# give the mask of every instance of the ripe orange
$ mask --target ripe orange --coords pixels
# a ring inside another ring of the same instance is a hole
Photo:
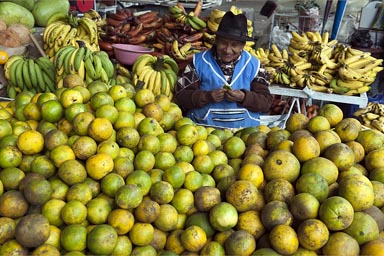
[[[346,142],[346,144],[351,148],[355,155],[355,161],[356,163],[360,163],[363,159],[364,161],[365,154],[365,150],[363,146],[359,142],[355,141]]]
[[[317,250],[323,247],[327,242],[329,238],[329,231],[327,227],[321,220],[317,219],[307,219],[300,223],[298,227],[297,232],[298,238],[301,246],[307,249],[312,250]]]
[[[292,152],[300,162],[304,162],[309,160],[320,156],[320,146],[318,142],[314,137],[310,136],[302,136],[304,137],[297,138],[293,143],[292,148]]]
[[[335,124],[334,130],[339,136],[342,142],[347,142],[354,141],[357,137],[361,129],[361,123],[356,120],[356,119],[351,118],[347,118],[342,120],[336,125]]]
[[[297,130],[306,129],[309,119],[305,114],[301,113],[293,113],[293,114],[289,116],[287,120],[285,129],[289,131],[291,133]]]
[[[175,193],[173,198],[171,202],[171,206],[172,204],[180,214],[187,214],[193,207],[194,209],[194,196],[193,192],[189,190],[184,188],[179,188]]]
[[[340,196],[332,196],[323,201],[319,209],[319,217],[325,224],[329,230],[334,231],[339,231],[343,230],[348,227],[349,227],[353,220],[354,214],[354,209],[351,203],[346,199]]]
[[[106,223],[109,215],[112,210],[112,208],[108,200],[104,198],[100,197],[99,197],[91,199],[86,205],[87,209],[87,219],[89,223],[97,225],[100,224]]]
[[[151,199],[155,201],[160,204],[170,203],[173,198],[174,194],[174,190],[171,184],[165,181],[159,181],[152,184],[152,185],[149,192]]]
[[[67,202],[63,207],[61,211],[61,217],[64,223],[68,225],[75,224],[80,224],[84,222],[86,220],[87,216],[87,209],[85,205],[79,201],[75,200],[74,200]]]
[[[301,167],[301,175],[308,173],[317,173],[323,176],[323,178],[327,181],[328,185],[330,185],[337,181],[337,180],[339,173],[337,166],[330,160],[326,158],[322,157],[317,157],[312,159],[311,159],[303,163]]]
[[[238,213],[235,207],[231,204],[227,202],[220,202],[210,209],[209,214],[209,219],[211,224],[216,230],[221,231],[226,231],[231,229],[235,227],[237,223],[238,219]]]
[[[271,245],[274,250],[284,255],[289,254],[294,254],[297,250],[299,246],[299,241],[298,236],[296,232],[291,226],[283,224],[282,224],[275,226],[270,232],[269,236]]]
[[[204,173],[208,174],[212,172],[214,170],[215,166],[212,160],[209,155],[198,155],[197,157],[196,155],[192,161],[192,164],[195,170],[202,174]]]
[[[327,103],[319,108],[318,114],[319,116],[323,116],[327,118],[331,127],[335,127],[342,119],[343,121],[343,112],[340,107],[335,104],[329,103]]]
[[[74,251],[80,251],[84,250],[87,246],[86,240],[87,238],[87,228],[79,224],[74,224],[72,225],[65,226],[61,232],[60,237],[60,242],[63,249],[69,252]]]
[[[44,148],[44,138],[42,134],[40,132],[32,130],[28,130],[23,132],[19,135],[17,142],[18,149],[24,154],[36,154],[41,152]]]
[[[69,187],[66,196],[66,201],[76,200],[81,202],[81,203],[85,205],[91,200],[93,195],[92,192],[91,188],[87,185],[89,184],[81,183],[76,183]]]
[[[135,218],[135,220],[140,221],[138,222],[150,223],[154,222],[159,215],[160,213],[160,205],[155,201],[150,198],[151,197],[145,196],[139,206],[135,208],[133,213]]]
[[[68,108],[71,104],[76,103],[83,103],[83,98],[82,94],[78,90],[71,88],[67,88],[61,92],[60,97],[60,102],[63,106],[64,108]]]
[[[357,241],[360,246],[364,244],[379,238],[379,233],[380,231],[378,227],[377,223],[373,217],[372,217],[367,213],[360,211],[355,211],[352,223],[343,231],[347,233],[347,234],[351,236]]]
[[[87,247],[92,254],[111,254],[113,251],[117,243],[118,237],[118,235],[115,229],[111,226],[107,224],[99,224],[101,225],[97,225],[88,233],[87,238]]]
[[[381,148],[383,144],[384,140],[384,134],[374,129],[365,129],[367,130],[362,130],[360,131],[358,136],[355,141],[359,142],[364,148],[366,153],[368,153],[373,150]]]
[[[58,167],[64,162],[67,160],[74,159],[76,158],[76,156],[74,152],[70,146],[63,144],[65,145],[59,145],[54,148],[49,152],[49,156],[51,160],[52,160],[56,167]]]
[[[136,208],[141,202],[143,198],[140,187],[138,185],[134,184],[126,184],[118,189],[115,195],[115,201],[118,206],[123,209],[129,209]]]
[[[134,223],[135,219],[134,215],[129,210],[125,209],[117,208],[118,209],[113,209],[108,216],[107,223],[113,227],[114,227],[118,235],[124,235],[128,233],[131,229]]]
[[[107,154],[103,153],[96,153],[96,154],[90,157],[86,160],[85,167],[89,176],[94,179],[96,180],[100,180],[101,179],[109,173],[113,171],[114,162],[111,156]]]
[[[323,255],[345,255],[347,251],[349,255],[360,255],[360,247],[357,241],[351,236],[344,232],[340,231],[339,232],[335,232],[330,234],[328,241],[325,245],[321,250]]]
[[[77,158],[81,160],[85,160],[94,155],[97,151],[97,144],[95,140],[88,136],[80,136],[75,140],[71,146],[71,148],[73,152],[76,157]]]
[[[304,193],[299,193],[292,197],[291,201],[290,202],[290,210],[293,216],[294,217],[299,220],[303,220],[313,218],[317,218],[320,205],[320,204],[316,197],[313,195],[309,193],[303,192]]]
[[[207,237],[205,231],[200,227],[196,225],[194,225],[187,227],[181,234],[180,239],[182,246],[187,250],[193,252],[198,252],[204,246],[207,241]]]
[[[0,52],[0,65],[2,65],[6,63],[8,61],[9,57],[7,53],[8,52],[6,52],[2,50]]]
[[[83,163],[82,163],[76,159],[70,159],[65,161],[58,167],[57,173],[61,180],[65,182],[66,184],[70,186],[77,183],[84,182],[87,177],[87,172]]]
[[[165,251],[162,252],[172,255],[173,252],[175,255],[179,255],[185,251],[185,249],[182,245],[181,240],[181,235],[183,231],[182,229],[177,229],[173,230],[168,234],[165,246]]]
[[[38,121],[41,120],[41,113],[40,108],[36,102],[31,102],[27,104],[23,107],[23,114],[27,121],[28,120],[34,120]]]
[[[134,164],[135,168],[135,169],[140,170],[147,172],[151,170],[155,165],[156,160],[154,154],[151,152],[147,150],[142,150],[135,154]]]
[[[316,116],[311,118],[308,123],[307,126],[307,130],[314,134],[315,133],[321,131],[328,130],[331,128],[331,124],[330,124],[328,119],[324,116],[318,115]]]
[[[284,150],[277,150],[269,153],[266,158],[263,165],[264,175],[268,181],[274,179],[278,178],[282,178],[294,183],[300,174],[300,163],[294,154]]]
[[[157,135],[157,136],[160,142],[160,150],[161,152],[165,152],[174,153],[178,145],[178,141],[177,140],[172,134],[168,133],[164,133]]]
[[[185,174],[185,180],[183,186],[185,188],[193,192],[194,192],[198,189],[203,185],[203,179],[202,174],[197,171],[193,170],[191,170]]]
[[[128,236],[130,239],[133,245],[138,246],[142,246],[149,245],[152,240],[154,237],[154,227],[149,223],[135,222],[132,227],[130,231],[128,232]]]
[[[238,180],[231,184],[228,188],[225,195],[226,201],[234,206],[238,212],[242,212],[247,211],[253,209],[258,200],[259,200],[257,187],[249,180]]]
[[[195,125],[193,124],[185,124],[178,128],[177,130],[177,134],[176,134],[178,142],[182,145],[187,145],[189,146],[194,144],[198,139],[198,133]]]
[[[178,223],[178,213],[175,207],[174,208],[171,204],[165,203],[160,205],[160,211],[159,215],[153,223],[155,227],[162,231],[166,232],[171,231],[175,229]]]
[[[140,108],[149,103],[151,103],[155,101],[155,96],[151,90],[147,89],[140,89],[140,90],[136,92],[134,96],[134,100],[137,106],[140,107]]]
[[[88,135],[98,142],[103,141],[108,139],[112,136],[113,132],[113,126],[111,122],[106,118],[100,118],[96,117],[89,123],[88,130]]]
[[[20,165],[22,161],[23,155],[19,148],[15,146],[5,146],[0,148],[0,167],[3,168],[12,167],[16,167]]]
[[[297,180],[295,184],[295,186],[297,193],[309,193],[316,197],[316,198],[320,203],[324,201],[328,196],[329,192],[328,183],[320,174],[316,173],[305,173],[307,174],[302,174]]]
[[[287,180],[282,178],[277,178],[269,181],[264,185],[263,192],[264,198],[266,203],[276,200],[282,201],[289,204],[295,194],[295,189],[293,185]]]
[[[323,155],[326,158],[330,160],[338,167],[339,171],[344,171],[348,169],[354,165],[355,161],[355,155],[351,148],[347,145],[344,143],[336,143],[329,146],[324,150]]]
[[[116,141],[119,145],[121,147],[125,147],[131,149],[135,148],[138,144],[140,140],[140,135],[138,131],[135,128],[131,127],[123,127],[118,130],[117,129],[116,137]]]
[[[223,153],[224,151],[229,159],[234,158],[239,158],[244,154],[246,147],[246,146],[244,142],[241,138],[235,136],[231,136],[233,137],[229,138],[224,142],[223,147]]]
[[[242,230],[246,231],[255,237],[255,239],[259,239],[266,231],[264,226],[262,223],[260,216],[260,211],[253,210],[249,210],[241,213],[239,215],[238,224],[237,222],[236,229],[238,230]]]

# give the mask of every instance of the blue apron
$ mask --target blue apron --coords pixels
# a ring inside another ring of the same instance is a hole
[[[209,126],[227,128],[241,128],[253,126],[258,126],[260,123],[259,113],[250,111],[245,108],[241,107],[235,102],[230,102],[225,100],[221,102],[210,103],[203,107],[190,110],[187,114],[187,116],[197,123]],[[228,84],[223,73],[213,57],[211,50],[206,51],[195,54],[193,60],[198,75],[201,82],[200,89],[208,91],[215,89],[219,89]],[[235,67],[235,68],[230,85],[233,89],[243,89],[250,90],[250,84],[257,74],[260,66],[259,61],[246,51],[242,51],[241,57]]]

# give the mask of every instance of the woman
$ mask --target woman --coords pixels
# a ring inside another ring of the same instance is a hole
[[[258,126],[260,123],[259,116],[261,112],[268,112],[272,103],[273,96],[269,92],[269,78],[267,72],[260,67],[260,61],[248,52],[243,49],[246,42],[253,39],[247,36],[247,18],[244,14],[235,15],[230,11],[223,16],[216,34],[216,40],[214,45],[211,49],[195,54],[192,63],[186,67],[183,76],[179,77],[176,89],[175,100],[184,112],[185,116],[190,118],[197,123],[216,127],[231,128],[241,128],[253,126]]]

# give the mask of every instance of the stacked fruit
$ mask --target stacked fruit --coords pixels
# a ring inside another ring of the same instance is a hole
[[[136,86],[139,82],[142,82],[142,88],[151,90],[154,95],[162,94],[167,96],[172,99],[173,97],[174,87],[177,81],[177,76],[179,68],[177,64],[174,59],[167,55],[159,56],[157,57],[150,54],[143,54],[136,60],[132,67],[133,78],[133,82]]]
[[[271,49],[267,51],[263,49],[255,49],[255,56],[261,60],[271,74],[271,82],[279,84],[288,85],[293,88],[302,88],[306,87],[315,91],[351,95],[359,94],[368,91],[371,83],[375,80],[377,73],[384,69],[380,66],[383,60],[375,58],[368,53],[357,50],[340,43],[336,40],[329,40],[329,32],[324,32],[322,36],[319,32],[312,32],[308,31],[301,34],[293,31],[291,40],[287,50],[285,49],[279,50],[275,44],[271,44]],[[369,63],[368,69],[363,67]],[[355,68],[351,70],[351,66]]]
[[[137,44],[150,43],[155,36],[155,31],[163,25],[163,18],[159,16],[159,13],[155,11],[148,11],[144,13],[137,13],[135,9],[125,8],[127,9],[119,9],[114,13],[107,13],[106,24],[101,29],[100,36],[101,40],[100,44],[100,48],[113,55],[112,43],[118,43]]]
[[[360,109],[353,113],[354,116],[365,126],[369,128],[378,130],[379,131],[384,133],[384,105],[378,102],[368,102],[367,107],[365,108]]]
[[[48,25],[45,29],[43,35],[44,50],[49,57],[53,57],[58,50],[63,47],[71,45],[72,46],[79,47],[79,42],[83,42],[87,47],[93,51],[97,51],[100,49],[98,44],[99,36],[98,28],[96,22],[90,18],[84,16],[82,17],[76,17],[69,13],[67,20],[61,20],[55,21]]]
[[[168,9],[171,15],[171,18],[178,23],[181,24],[188,26],[193,29],[199,31],[203,29],[207,26],[206,22],[202,19],[200,18],[202,9],[202,1],[197,1],[193,10],[188,13],[186,11],[184,7],[181,3],[177,3],[176,5],[171,5]]]
[[[15,98],[16,94],[20,92],[25,90],[30,91],[35,93],[42,92],[55,92],[56,76],[54,64],[46,57],[40,57],[36,59],[30,58],[23,55],[12,55],[4,65],[4,71],[5,77],[8,81],[7,92],[8,97]]]
[[[375,80],[377,73],[383,70],[383,68],[381,65],[384,59],[377,59],[372,56],[370,52],[365,52],[349,47],[344,47],[347,49],[341,51],[340,55],[345,55],[343,56],[339,56],[339,60],[340,66],[336,75],[331,83],[336,83],[337,87],[343,93],[347,95],[360,94],[369,91],[371,85]]]
[[[302,114],[291,115],[284,130],[262,125],[233,131],[197,125],[181,115],[181,109],[164,95],[155,96],[150,90],[129,91],[121,86],[110,87],[98,80],[87,87],[65,88],[56,93],[43,93],[39,95],[24,91],[11,103],[1,102],[0,166],[1,170],[0,221],[3,231],[0,237],[0,255],[7,255],[11,249],[23,255],[87,254],[120,255],[164,254],[181,255],[189,254],[208,255],[214,253],[220,255],[292,255],[299,254],[344,255],[346,251],[354,255],[374,255],[374,251],[383,253],[384,243],[381,238],[383,230],[383,149],[384,135],[371,129],[363,130],[354,119],[343,118],[342,112],[336,105],[326,104],[319,108],[319,116],[309,119]],[[80,90],[92,96],[82,98]]]
[[[57,88],[63,87],[63,78],[68,74],[78,74],[87,84],[93,82],[91,81],[100,80],[108,84],[111,78],[113,78],[115,74],[115,68],[108,54],[104,51],[93,51],[89,48],[87,46],[83,45],[78,48],[74,46],[71,45],[62,47],[55,55],[54,58],[54,65],[56,72],[57,78],[56,80],[57,84]]]

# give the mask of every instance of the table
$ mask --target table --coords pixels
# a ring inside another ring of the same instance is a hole
[[[295,105],[299,114],[301,112],[300,105],[300,99],[307,99],[310,101],[314,100],[318,100],[322,102],[326,101],[327,102],[333,102],[351,104],[357,105],[361,108],[365,108],[368,103],[368,98],[366,93],[364,93],[359,96],[352,96],[336,94],[327,93],[319,92],[314,91],[306,87],[303,89],[299,89],[284,87],[273,84],[269,87],[271,94],[289,97],[292,99],[292,102],[289,109],[287,114],[282,118],[278,120],[282,121],[279,126],[283,129],[287,120],[291,114]]]

